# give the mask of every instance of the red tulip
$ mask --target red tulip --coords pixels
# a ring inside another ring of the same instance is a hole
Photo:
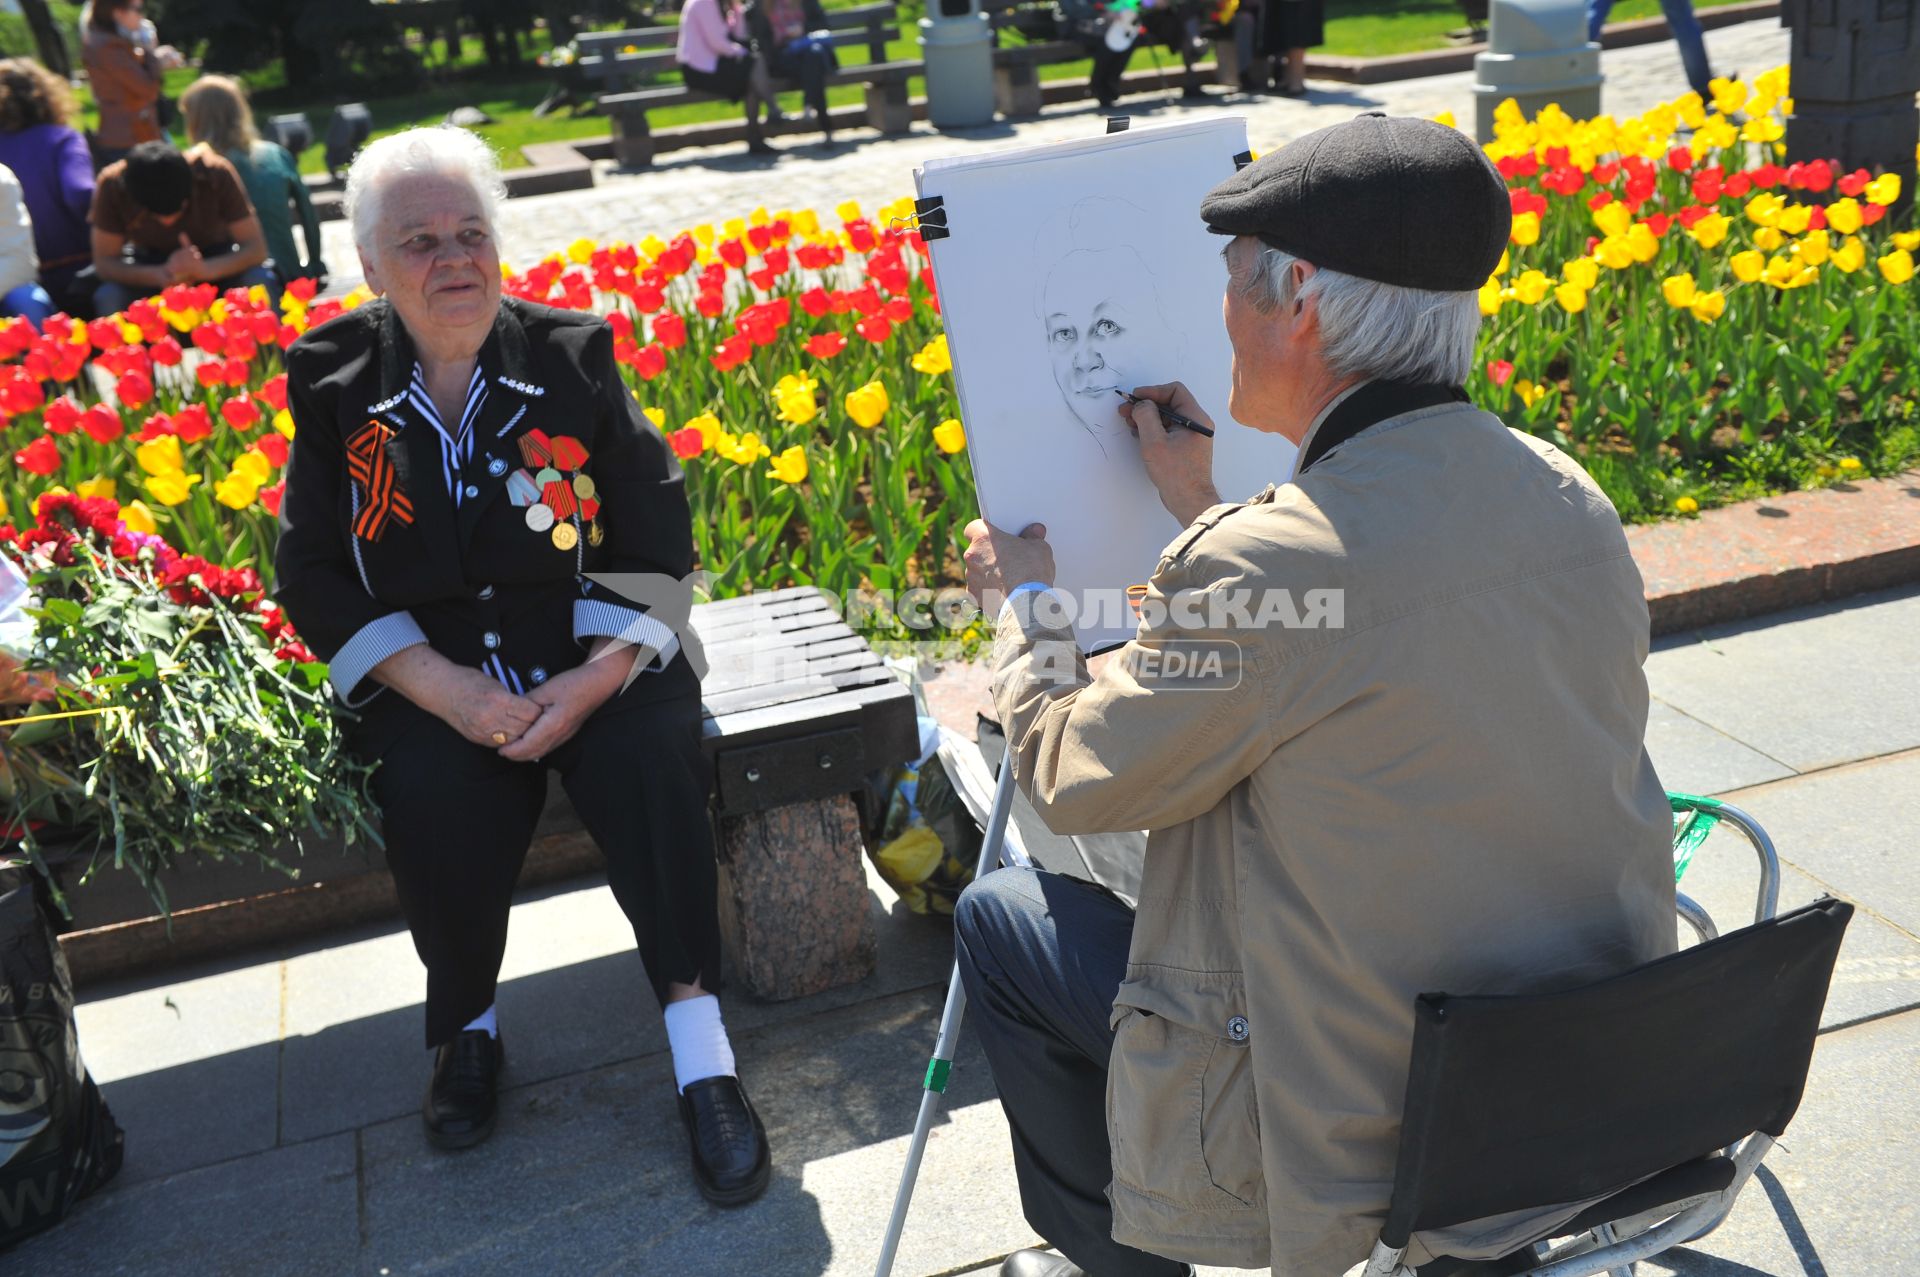
[[[125,432],[123,422],[119,414],[105,404],[98,404],[87,410],[80,419],[80,425],[87,435],[97,443],[106,444],[121,438]]]
[[[44,420],[47,430],[56,435],[66,435],[77,426],[83,410],[79,404],[68,395],[63,395],[46,405]]]
[[[258,393],[259,397],[277,412],[287,408],[287,375],[282,373],[266,379]]]
[[[882,312],[886,319],[896,324],[904,324],[912,318],[914,304],[906,297],[895,297],[887,302]]]
[[[643,381],[650,381],[662,374],[666,367],[666,354],[658,343],[650,343],[637,351],[631,364]]]
[[[830,359],[846,349],[847,339],[844,334],[837,332],[824,332],[811,337],[806,344],[806,350],[817,359]]]
[[[242,431],[250,430],[258,424],[261,418],[261,411],[248,395],[242,394],[224,401],[220,407],[220,415],[234,429]]]
[[[197,442],[211,436],[213,428],[210,414],[204,405],[194,403],[184,408],[172,418],[173,433],[177,435],[183,443]]]
[[[271,516],[277,517],[285,490],[286,482],[284,478],[269,487],[264,487],[259,490],[258,499],[264,510]]]
[[[825,289],[816,286],[802,293],[799,298],[802,309],[812,317],[818,318],[826,314],[832,305],[832,298]]]
[[[150,377],[136,370],[127,372],[116,384],[116,396],[125,408],[132,409],[141,408],[153,398],[154,386]]]
[[[1487,372],[1490,380],[1497,386],[1505,386],[1512,377],[1514,370],[1514,365],[1510,361],[1496,359],[1488,363]]]
[[[667,437],[674,452],[680,459],[689,459],[700,454],[703,449],[704,439],[698,428],[686,428],[672,433]]]
[[[21,468],[31,473],[42,476],[50,475],[61,464],[57,446],[50,435],[42,435],[14,454],[14,462]]]
[[[886,317],[877,315],[859,321],[855,326],[855,331],[869,342],[879,344],[887,340],[891,333],[891,324]]]
[[[737,334],[718,343],[710,360],[717,370],[724,373],[744,363],[751,355],[753,347],[751,342],[744,336]]]
[[[678,313],[669,312],[654,316],[650,325],[653,337],[658,345],[667,350],[676,350],[685,346],[687,334],[685,322]]]
[[[275,468],[283,467],[287,461],[290,446],[288,440],[277,432],[266,432],[253,444],[253,449],[263,454]]]

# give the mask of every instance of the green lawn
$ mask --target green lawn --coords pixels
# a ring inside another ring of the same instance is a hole
[[[243,75],[261,116],[305,111],[319,139],[335,101],[364,100],[372,111],[377,136],[411,127],[439,123],[455,106],[476,105],[498,122],[481,130],[511,168],[526,164],[520,148],[530,143],[605,136],[609,125],[598,115],[571,116],[564,110],[540,120],[531,111],[548,94],[550,75],[530,65],[525,71],[492,73],[483,65],[479,40],[469,37],[451,60],[440,43],[421,51],[425,78],[386,95],[365,86],[345,94],[312,94],[286,86],[277,63]],[[1446,34],[1464,24],[1455,0],[1327,0],[1326,44],[1317,51],[1339,56],[1372,56],[1453,47]],[[740,109],[732,103],[709,101],[653,112],[650,121],[658,128],[737,118]],[[903,7],[902,36],[886,46],[888,60],[917,59],[919,54],[914,24],[921,6]],[[0,12],[0,51],[30,54],[22,19]],[[1659,16],[1659,0],[1617,0],[1613,20]],[[1179,70],[1178,58],[1162,49],[1136,54],[1130,68]],[[1040,68],[1044,81],[1086,77],[1091,62],[1082,60]],[[861,87],[849,86],[829,90],[833,106],[856,106],[864,100]],[[299,156],[302,171],[317,173],[324,169],[323,149],[317,144]],[[168,92],[176,97],[198,73],[188,68],[168,75]],[[842,65],[858,65],[868,60],[864,47],[840,49]],[[803,110],[798,94],[783,95],[782,110],[794,115]],[[83,84],[77,88],[85,116],[92,118],[92,99]],[[1714,7],[1734,0],[1694,0],[1698,8]],[[56,20],[65,20],[67,5],[55,0]],[[861,0],[826,0],[831,9]],[[915,79],[911,92],[924,93],[924,83]]]

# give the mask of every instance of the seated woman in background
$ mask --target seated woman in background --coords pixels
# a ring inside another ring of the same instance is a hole
[[[762,53],[773,76],[800,82],[806,107],[813,112],[827,146],[832,146],[832,128],[826,97],[827,80],[838,64],[831,45],[825,42],[827,19],[819,0],[755,0],[747,14],[756,46]]]
[[[0,60],[0,162],[12,171],[20,183],[33,230],[33,245],[39,261],[39,282],[60,309],[81,313],[71,298],[75,276],[91,261],[88,214],[95,186],[91,156],[83,137],[73,127],[74,101],[66,83],[34,60],[13,58]]]
[[[760,155],[775,153],[764,141],[760,113],[763,107],[772,112],[774,99],[766,66],[746,43],[745,19],[734,0],[687,0],[682,10],[675,54],[687,88],[744,103],[749,153]]]
[[[204,75],[180,97],[189,141],[211,150],[232,165],[239,176],[264,233],[272,269],[283,283],[295,278],[314,278],[324,283],[327,271],[320,254],[320,227],[308,187],[300,177],[293,157],[284,147],[258,137],[242,85],[236,81],[220,75]],[[297,207],[307,252],[303,259],[293,237],[293,212]]]
[[[54,310],[51,298],[38,282],[33,230],[19,181],[10,170],[0,165],[0,315],[27,317],[40,329]]]

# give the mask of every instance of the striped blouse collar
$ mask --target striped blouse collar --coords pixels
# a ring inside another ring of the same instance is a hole
[[[534,368],[519,301],[503,297],[491,331],[480,349],[476,366],[476,377],[484,375],[488,384],[507,385],[528,394],[538,394],[540,388],[533,384]],[[367,411],[381,413],[409,402],[419,364],[416,347],[404,324],[390,303],[382,299],[367,304],[380,308],[378,350],[379,382]],[[476,389],[468,388],[468,415],[476,407]],[[430,403],[423,390],[421,397]]]

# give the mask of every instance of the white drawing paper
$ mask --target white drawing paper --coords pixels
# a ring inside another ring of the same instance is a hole
[[[1228,275],[1220,254],[1227,239],[1208,233],[1198,213],[1204,194],[1235,171],[1235,157],[1247,150],[1244,119],[1233,117],[929,162],[916,173],[920,196],[940,196],[951,235],[929,243],[983,517],[1012,531],[1043,522],[1056,559],[1057,583],[1077,604],[1076,637],[1087,652],[1125,642],[1137,628],[1122,604],[1126,587],[1145,582],[1179,529],[1146,476],[1117,391],[1178,380],[1188,385],[1215,423],[1215,482],[1224,500],[1239,500],[1291,476],[1295,449],[1285,438],[1240,427],[1227,416],[1232,356],[1221,313]]]

